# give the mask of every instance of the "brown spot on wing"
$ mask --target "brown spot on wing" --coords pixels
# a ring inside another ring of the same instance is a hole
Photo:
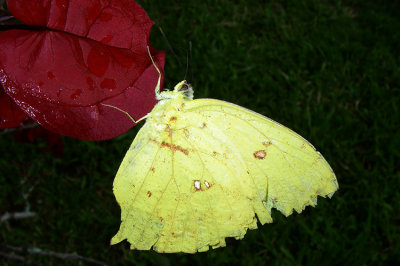
[[[169,124],[166,124],[166,128],[165,126],[164,131],[168,133],[168,137],[171,137],[172,135],[173,130],[171,128]]]
[[[260,150],[253,153],[253,154],[256,159],[264,159],[266,155],[266,151],[264,150]]]
[[[186,155],[188,155],[189,151],[188,153],[188,150],[184,149],[178,145],[173,145],[173,149],[176,150],[177,150],[185,154]]]
[[[179,151],[185,154],[186,155],[188,155],[189,151],[186,149],[185,149],[178,145],[172,144],[172,145],[169,143],[163,141],[161,144],[161,147],[165,147],[169,148],[174,151]]]
[[[152,138],[149,138],[149,140],[157,144],[158,144],[158,141]]]
[[[272,145],[272,142],[270,141],[264,141],[261,143],[265,146],[268,146]]]
[[[184,128],[183,131],[187,139],[189,136],[189,130],[186,128]]]
[[[155,168],[153,166],[150,170],[154,173],[155,172]]]
[[[149,197],[153,196],[152,195],[151,191],[147,191],[148,198]]]

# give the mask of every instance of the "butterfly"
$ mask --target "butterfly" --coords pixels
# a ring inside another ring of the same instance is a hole
[[[143,250],[153,249],[158,252],[178,252],[193,253],[226,246],[225,238],[230,237],[242,239],[248,229],[257,229],[257,220],[262,224],[272,222],[271,209],[275,208],[288,217],[294,210],[299,213],[308,205],[313,206],[317,205],[317,196],[331,196],[338,188],[337,180],[333,171],[321,154],[306,140],[288,128],[262,115],[237,105],[220,100],[210,99],[193,99],[193,87],[184,80],[178,83],[171,92],[167,90],[159,93],[160,77],[155,90],[158,102],[151,112],[145,117],[146,121],[138,133],[125,156],[114,180],[113,189],[116,198],[121,208],[121,223],[119,231],[111,240],[112,245],[127,239],[132,249]],[[160,73],[154,61],[155,69]]]

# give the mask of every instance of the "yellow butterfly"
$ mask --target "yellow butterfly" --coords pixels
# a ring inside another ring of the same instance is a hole
[[[294,210],[300,213],[307,205],[316,206],[318,196],[331,196],[339,187],[334,173],[321,154],[306,140],[291,130],[264,116],[234,104],[214,99],[193,99],[193,88],[185,81],[178,83],[172,91],[159,92],[160,77],[155,92],[159,102],[146,117],[146,122],[138,133],[121,164],[113,184],[115,196],[121,208],[121,223],[119,231],[111,240],[112,245],[127,239],[130,243],[132,249],[145,250],[152,248],[158,252],[183,252],[192,253],[225,246],[225,237],[243,238],[248,229],[257,229],[257,219],[263,224],[272,222],[271,208],[275,208],[288,217]],[[156,70],[160,72],[153,61]]]

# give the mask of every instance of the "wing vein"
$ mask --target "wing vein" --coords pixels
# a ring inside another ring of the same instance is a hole
[[[181,134],[185,137],[183,139],[185,140],[187,144],[189,144],[192,148],[192,149],[196,151],[196,155],[197,155],[200,161],[203,166],[203,170],[204,169],[208,172],[211,177],[213,177],[213,181],[215,182],[215,178],[213,176],[207,168],[202,158],[197,150],[188,140],[185,134]],[[212,210],[213,218],[214,216],[214,221],[217,221],[215,214],[215,210],[211,207],[210,200],[210,196],[207,194],[208,201],[207,202],[209,206],[209,209]],[[218,234],[218,240],[222,239],[221,238],[221,236],[220,231],[218,226],[216,226],[217,236]],[[233,211],[233,210],[230,202],[227,199],[227,202],[230,207],[232,213]],[[189,199],[189,203],[190,205],[190,201]],[[197,221],[196,221],[197,223],[199,222]],[[191,196],[193,195],[192,193]],[[192,207],[191,209],[193,209]]]
[[[243,162],[246,167],[247,172],[249,172],[249,168],[245,158],[243,158],[237,146],[231,141],[229,141],[230,145],[228,146],[232,146],[235,148],[236,152],[236,154],[239,154],[242,162]],[[249,175],[252,181],[256,194],[261,202],[263,202],[267,199],[263,199],[257,190],[257,186],[252,175],[250,173]],[[219,130],[220,134],[224,135],[225,137],[223,140],[219,139],[212,134],[208,133],[210,132],[205,131],[207,134],[215,139],[220,142],[224,141],[226,142],[229,138],[228,136],[216,127],[215,128]],[[258,164],[256,164],[259,169],[260,169],[264,176],[267,180],[267,188],[268,186],[268,177],[263,170]],[[237,180],[236,175],[234,175],[236,180]],[[217,158],[216,157],[217,160],[223,161]],[[193,126],[188,126],[191,127],[196,128]],[[228,169],[230,170],[229,166]]]
[[[254,129],[257,132],[269,140],[275,140],[281,143],[289,146],[303,153],[308,154],[303,150],[301,149],[284,142],[278,139],[266,136],[263,132],[259,130],[246,120],[239,117],[233,114],[226,113],[222,111],[209,110],[201,111],[203,112],[212,112],[223,113],[221,114],[232,116],[244,122]],[[309,142],[299,135],[293,132],[295,134],[291,134],[293,137],[298,138],[313,147],[315,152],[317,152],[315,149]],[[304,160],[297,156],[293,155],[293,157],[306,164],[312,166],[312,164]],[[283,150],[280,146],[281,145],[273,145],[282,153],[287,153],[287,152]],[[318,153],[320,157],[322,156]],[[317,171],[321,174],[319,170]],[[279,125],[283,127],[283,126],[279,124]]]

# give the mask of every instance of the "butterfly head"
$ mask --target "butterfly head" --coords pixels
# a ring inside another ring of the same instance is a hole
[[[192,100],[194,92],[192,87],[191,84],[187,83],[186,80],[184,80],[180,82],[174,87],[174,92],[178,92],[182,94],[183,95],[185,100]]]
[[[157,100],[163,101],[164,100],[178,99],[187,100],[192,100],[193,98],[193,89],[191,85],[184,80],[180,82],[174,87],[174,90],[170,91],[167,90],[163,91],[158,95],[157,96]]]

